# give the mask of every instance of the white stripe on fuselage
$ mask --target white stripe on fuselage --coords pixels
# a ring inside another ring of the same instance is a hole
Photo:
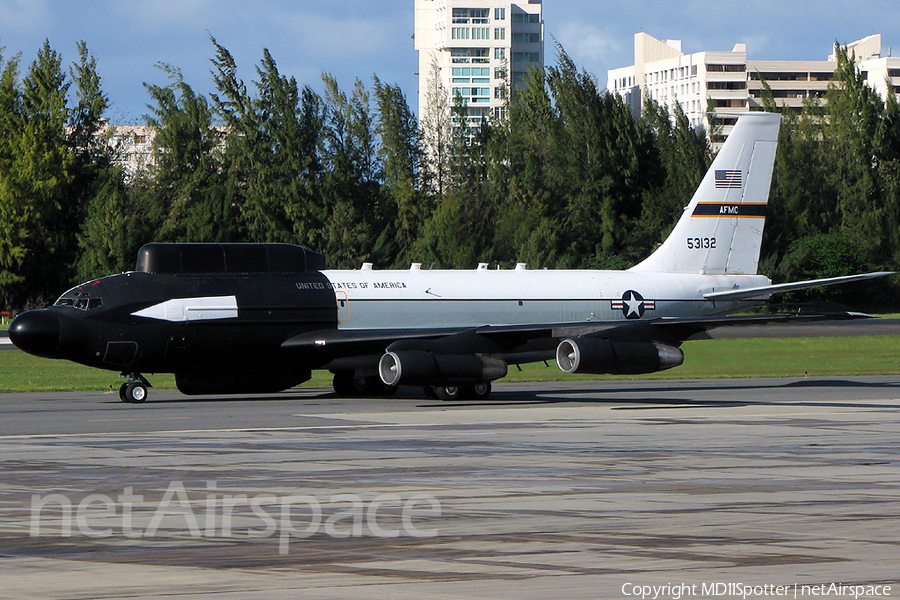
[[[626,320],[626,313],[632,318],[677,317],[700,317],[725,314],[736,310],[738,302],[708,302],[701,295],[708,292],[770,285],[769,279],[760,275],[703,275],[631,272],[627,271],[497,270],[396,270],[322,271],[333,287],[338,305],[339,329],[387,329],[461,327],[476,327],[486,325],[521,325]]]
[[[173,322],[200,321],[234,318],[238,316],[237,296],[218,296],[216,297],[200,297],[171,299],[135,312],[131,315]]]

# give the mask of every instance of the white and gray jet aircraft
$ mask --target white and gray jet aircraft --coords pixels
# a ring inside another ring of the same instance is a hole
[[[149,384],[142,373],[175,372],[178,388],[189,395],[269,392],[286,389],[308,379],[312,369],[330,369],[339,395],[389,393],[401,385],[422,386],[427,395],[445,398],[487,398],[493,381],[507,375],[508,365],[553,360],[564,373],[648,373],[679,366],[684,360],[681,344],[719,326],[824,317],[819,315],[726,316],[763,302],[775,293],[884,276],[890,273],[874,273],[776,285],[757,271],[781,116],[764,113],[745,113],[739,119],[671,234],[649,258],[626,271],[513,269],[425,270],[414,264],[409,270],[325,270],[322,256],[300,247],[280,244],[150,244],[141,249],[135,271],[88,282],[64,293],[53,307],[21,314],[12,324],[9,335],[17,346],[31,353],[119,371],[129,379],[119,392],[124,402],[144,402]]]

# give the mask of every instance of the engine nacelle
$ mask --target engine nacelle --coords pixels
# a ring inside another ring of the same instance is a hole
[[[388,386],[405,385],[454,386],[471,385],[492,381],[505,376],[508,371],[507,364],[500,360],[472,354],[464,355],[454,355],[434,354],[424,351],[410,350],[402,351],[388,352],[381,357],[378,369],[381,380]]]
[[[179,372],[175,374],[177,387],[179,391],[187,395],[222,394],[275,393],[293,387],[310,379],[311,371],[283,369],[252,369],[249,370],[215,371],[203,370]]]
[[[578,338],[577,340],[569,339],[563,340],[557,348],[556,355],[557,364],[561,370],[568,373],[609,374],[638,374],[655,372],[679,366],[684,362],[684,354],[679,348],[650,342],[612,342],[608,340],[596,338]]]

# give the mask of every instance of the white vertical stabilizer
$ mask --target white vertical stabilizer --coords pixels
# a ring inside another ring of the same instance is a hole
[[[741,115],[670,236],[651,256],[630,270],[643,272],[718,274],[756,274],[781,117],[772,113],[752,112]]]

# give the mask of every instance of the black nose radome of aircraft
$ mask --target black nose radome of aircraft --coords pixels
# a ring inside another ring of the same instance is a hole
[[[9,327],[9,336],[11,341],[20,349],[31,354],[44,357],[54,357],[59,347],[60,341],[60,323],[57,315],[49,310],[44,309],[25,312],[14,319]]]

